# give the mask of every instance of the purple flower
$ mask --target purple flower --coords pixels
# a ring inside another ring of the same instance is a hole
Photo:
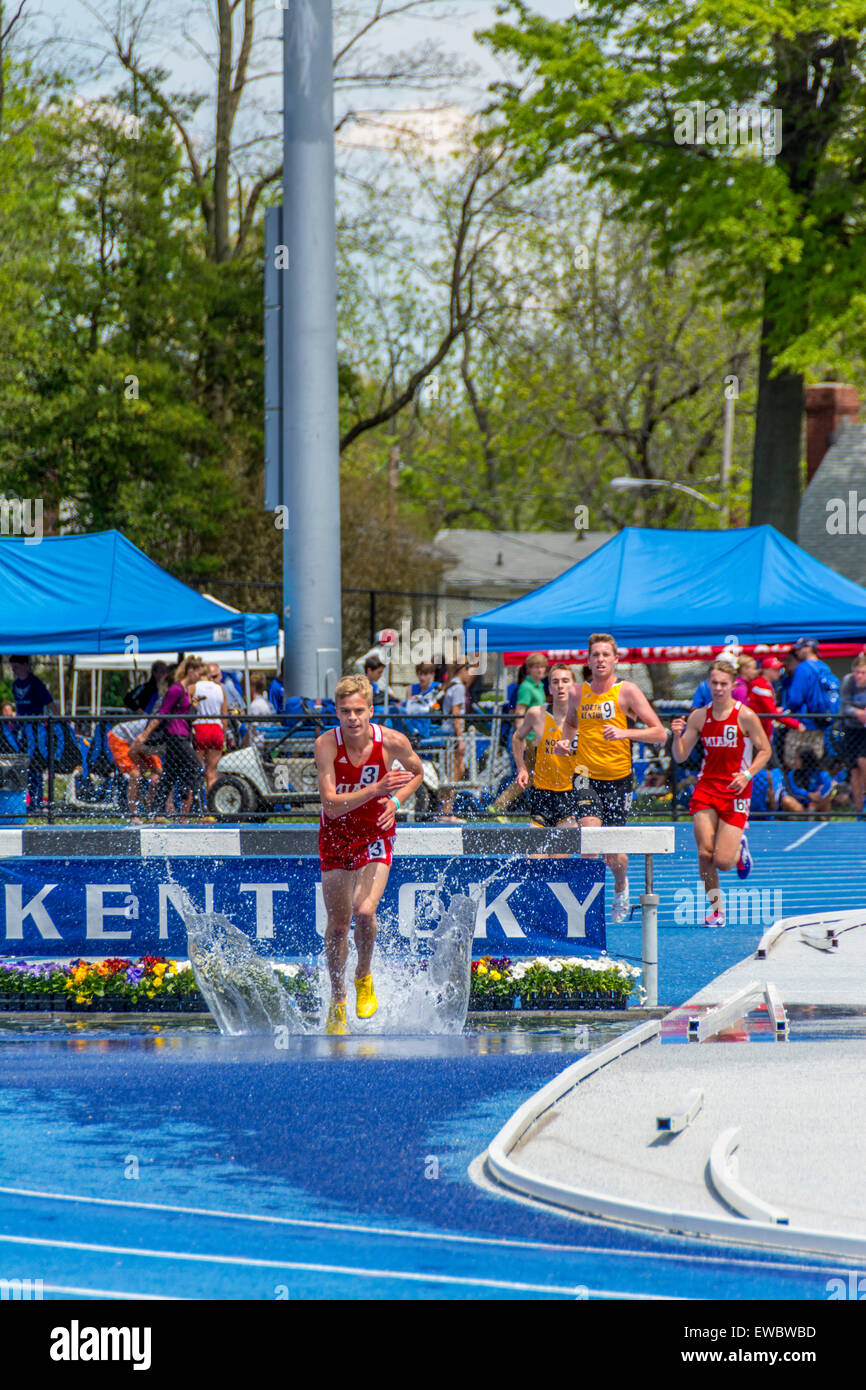
[[[130,984],[137,985],[140,983],[144,972],[140,966],[130,965],[127,969],[125,977]]]

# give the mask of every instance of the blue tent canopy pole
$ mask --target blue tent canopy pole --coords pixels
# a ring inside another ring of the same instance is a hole
[[[768,525],[730,531],[663,531],[627,527],[599,549],[538,590],[463,621],[464,634],[484,632],[488,650],[569,649],[582,646],[592,632],[609,631],[623,647],[724,645],[734,633],[740,643],[792,641],[798,634],[836,641],[866,640],[866,589],[835,572]]]

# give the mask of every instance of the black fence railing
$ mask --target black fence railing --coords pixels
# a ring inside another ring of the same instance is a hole
[[[70,821],[253,822],[318,815],[319,801],[314,749],[316,736],[338,721],[325,704],[305,700],[301,714],[252,715],[234,711],[228,718],[150,714],[146,719],[156,726],[145,742],[135,737],[146,716],[132,713],[77,716],[18,716],[0,721],[0,825]],[[424,782],[401,817],[430,821],[445,817],[524,819],[530,814],[527,791],[516,785],[510,737],[517,716],[498,705],[473,705],[463,713],[413,713],[394,703],[375,706],[373,718],[405,733],[423,761]],[[772,732],[773,755],[768,771],[758,775],[751,794],[753,819],[845,818],[858,816],[858,763],[840,715],[806,715],[820,727],[821,741],[807,731],[792,738],[781,725]],[[633,812],[636,818],[676,821],[687,816],[691,788],[700,770],[701,743],[682,765],[672,758],[670,732],[664,746],[632,742],[635,785]],[[812,774],[829,773],[830,795],[812,798],[804,787],[792,788],[794,751],[799,747]],[[684,702],[656,702],[664,723],[691,710]]]

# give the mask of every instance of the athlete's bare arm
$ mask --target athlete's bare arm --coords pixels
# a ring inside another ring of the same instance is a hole
[[[743,792],[757,773],[768,764],[771,754],[771,747],[762,722],[754,711],[742,705],[738,718],[738,724],[743,733],[751,740],[757,752],[748,770],[735,774],[731,782],[732,789]]]
[[[671,728],[674,735],[672,746],[672,753],[676,762],[684,763],[694,748],[700,736],[707,714],[707,707],[700,707],[691,711],[687,719],[683,716],[679,716],[672,721]]]
[[[402,805],[418,789],[423,779],[423,767],[420,759],[405,735],[390,729],[382,729],[385,760],[389,770],[376,786],[380,788],[391,779],[400,779],[385,788],[380,794],[388,797],[377,821],[377,829],[387,833],[393,826],[396,816],[397,804],[390,798],[396,796]],[[392,765],[397,760],[403,767],[395,770]]]
[[[534,733],[537,739],[541,737],[543,729],[544,706],[535,706],[525,712],[521,722],[515,726],[512,738],[512,753],[514,757],[517,769],[517,775],[516,780],[521,787],[527,787],[529,780],[529,772],[525,764],[525,748],[529,733]]]
[[[561,756],[567,756],[575,751],[575,741],[578,736],[578,714],[581,702],[582,686],[575,686],[569,693],[566,717],[561,727],[562,737],[551,750],[554,755]]]
[[[635,683],[625,681],[620,688],[619,701],[620,707],[626,715],[638,721],[647,727],[621,729],[612,724],[604,725],[603,736],[609,740],[620,740],[627,739],[644,743],[664,744],[667,738],[667,733],[662,724],[660,719],[643,693]]]
[[[337,793],[334,766],[337,753],[336,739],[332,731],[327,731],[316,740],[315,749],[319,793],[324,814],[329,820],[344,816],[372,799],[397,793],[414,775],[415,769],[408,773],[401,770],[390,770],[377,782],[349,793]],[[411,748],[404,736],[399,735],[404,741],[411,755]]]

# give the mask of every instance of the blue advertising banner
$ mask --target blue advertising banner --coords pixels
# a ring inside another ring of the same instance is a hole
[[[228,858],[23,858],[0,860],[0,955],[49,958],[162,955],[186,958],[186,935],[183,923],[184,890],[198,910],[222,912],[251,938],[261,954],[284,959],[319,953],[326,923],[317,857],[241,857]],[[604,863],[574,857],[519,860],[466,855],[456,859],[420,855],[395,858],[379,911],[380,924],[396,926],[401,938],[423,941],[433,928],[430,912],[440,880],[444,901],[453,891],[477,896],[474,955],[576,954],[585,946],[605,948]]]

